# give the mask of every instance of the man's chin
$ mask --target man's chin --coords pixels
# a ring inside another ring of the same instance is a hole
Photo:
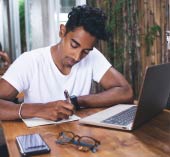
[[[79,62],[77,62],[72,64],[67,64],[67,67],[71,68]]]
[[[76,64],[68,64],[64,67],[70,68],[70,69]]]

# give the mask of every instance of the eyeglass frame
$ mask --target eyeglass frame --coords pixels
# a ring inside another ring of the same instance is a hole
[[[102,144],[101,143],[101,142],[92,137],[88,136],[80,136],[71,131],[63,131],[61,132],[60,132],[58,137],[56,141],[56,143],[63,145],[68,144],[72,144],[80,146],[85,146],[81,144],[80,139],[83,138],[88,138],[94,141],[95,144],[92,146],[84,145],[90,149],[88,150],[91,150],[94,154],[97,150],[98,145]],[[62,135],[65,139],[65,137],[63,135],[65,134],[63,133],[70,133],[74,136],[67,142],[62,142],[64,143],[57,141]],[[78,138],[77,140],[75,139]]]

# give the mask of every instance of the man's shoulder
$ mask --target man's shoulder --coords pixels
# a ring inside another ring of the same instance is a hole
[[[27,52],[31,54],[29,55],[34,55],[41,54],[49,52],[50,48],[51,47],[44,47],[40,48],[34,49],[30,51]]]
[[[105,56],[101,53],[103,52],[101,52],[96,48],[94,47],[92,51],[90,53],[88,57],[94,59],[92,60],[97,59],[98,61],[99,58],[103,58]]]
[[[88,66],[92,66],[95,60],[97,59],[98,61],[98,57],[99,59],[101,54],[102,56],[101,52],[94,47],[93,50],[89,51],[91,52],[77,64],[75,65],[80,68],[81,67]]]
[[[28,58],[26,59],[31,58],[29,59],[33,58],[31,59],[35,58],[34,59],[43,57],[47,55],[50,49],[50,47],[43,47],[45,48],[40,48],[25,52],[20,56],[23,58]]]
[[[95,46],[91,52],[95,53],[96,54],[101,53]]]

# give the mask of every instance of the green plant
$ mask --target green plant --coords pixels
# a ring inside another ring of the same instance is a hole
[[[134,10],[137,3],[138,2],[136,2],[132,0],[118,0],[113,2],[113,0],[105,0],[104,3],[105,7],[103,8],[107,8],[107,11],[106,11],[108,19],[107,22],[107,31],[110,33],[107,44],[108,46],[108,52],[110,59],[111,62],[114,66],[116,68],[121,72],[124,73],[125,71],[124,67],[125,68],[124,64],[127,59],[125,56],[127,56],[127,54],[131,55],[131,57],[133,57],[135,52],[134,44],[136,40],[137,36],[136,34],[137,30],[137,26],[136,22],[138,14],[138,12]]]
[[[148,32],[147,33],[145,37],[146,50],[146,54],[148,57],[151,53],[151,48],[153,45],[154,41],[158,35],[161,35],[161,27],[158,25],[154,25],[150,27]]]
[[[19,0],[19,9],[20,23],[20,27],[21,41],[21,49],[23,53],[26,49],[26,43],[25,28],[25,5],[24,7],[25,3],[24,5],[24,0]]]
[[[107,41],[108,48],[108,52],[111,63],[113,64],[115,68],[122,72],[123,72],[123,67],[124,57],[123,53],[124,53],[123,37],[124,33],[123,26],[123,22],[122,9],[124,5],[127,0],[121,0],[117,1],[114,5],[112,0],[105,0],[104,3],[108,11],[106,12],[107,14],[108,19],[107,22],[107,31],[109,32],[108,43]]]

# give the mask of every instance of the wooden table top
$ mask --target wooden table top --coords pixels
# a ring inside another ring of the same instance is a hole
[[[77,121],[65,123],[57,125],[52,125],[40,126],[31,128],[27,128],[25,124],[21,121],[3,121],[2,125],[10,156],[11,157],[16,157],[20,156],[15,140],[16,136],[25,134],[36,133],[40,133],[51,149],[50,154],[38,155],[44,157],[169,157],[170,151],[170,110],[166,110],[147,123],[135,130],[130,132],[100,127],[85,125],[81,124]],[[101,142],[101,144],[98,149],[97,153],[87,152],[82,152],[78,150],[72,145],[61,145],[54,143],[57,137],[59,132],[64,131],[68,131],[68,130],[73,132],[81,136],[91,136],[95,138]],[[81,117],[84,117],[102,109],[84,109],[75,113]]]

